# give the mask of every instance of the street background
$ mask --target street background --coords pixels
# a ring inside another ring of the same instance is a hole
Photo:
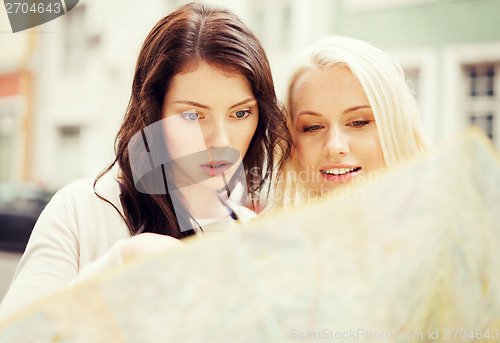
[[[80,0],[77,6],[62,17],[32,29],[13,34],[4,8],[0,8],[0,182],[28,182],[53,192],[78,178],[94,178],[113,158],[113,141],[127,107],[135,64],[141,44],[149,31],[158,20],[186,1],[172,0]],[[294,54],[325,34],[342,34],[366,40],[392,54],[402,65],[415,92],[421,109],[425,131],[432,141],[437,143],[472,125],[478,126],[489,136],[496,147],[500,147],[500,23],[500,0],[213,0],[208,2],[225,6],[236,12],[261,40],[270,60],[279,99],[283,99],[288,74]],[[20,255],[0,251],[0,298],[8,285]]]

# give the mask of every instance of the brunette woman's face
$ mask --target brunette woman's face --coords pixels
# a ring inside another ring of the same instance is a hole
[[[233,175],[246,153],[257,127],[259,116],[258,105],[249,82],[244,76],[235,71],[231,72],[217,69],[201,61],[196,67],[177,74],[173,77],[167,90],[162,111],[163,119],[163,129],[168,152],[172,159],[180,169],[181,174],[191,179],[193,183],[203,182],[215,187],[223,187],[222,175],[228,179]]]
[[[324,191],[333,189],[342,184],[358,181],[362,177],[385,166],[384,160],[376,124],[370,104],[362,88],[349,69],[342,67],[329,67],[322,69],[312,69],[307,71],[298,78],[292,91],[291,98],[292,113],[294,126],[293,131],[297,154],[302,173],[307,173],[307,184],[320,194]]]

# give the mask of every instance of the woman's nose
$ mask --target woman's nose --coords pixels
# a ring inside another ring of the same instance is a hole
[[[324,152],[327,156],[331,156],[346,155],[349,153],[349,147],[348,138],[346,134],[340,129],[335,127],[329,129],[326,136],[326,141],[324,145]]]
[[[204,138],[207,148],[216,147],[226,147],[230,146],[230,142],[229,135],[227,131],[227,128],[223,121],[219,121],[210,123],[209,127],[205,128],[203,131]]]

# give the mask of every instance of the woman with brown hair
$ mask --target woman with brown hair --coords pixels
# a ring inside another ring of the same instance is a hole
[[[253,214],[250,209],[259,208],[265,186],[282,168],[290,153],[290,137],[285,125],[284,115],[277,102],[269,63],[261,44],[243,23],[231,11],[191,2],[181,7],[158,22],[146,39],[139,55],[129,105],[122,125],[116,137],[116,159],[96,180],[83,180],[72,183],[58,192],[39,218],[10,288],[0,308],[0,317],[66,286],[74,280],[113,264],[121,263],[129,257],[177,243],[179,238],[211,232],[211,223],[231,222]],[[111,176],[110,171],[118,163],[118,176]]]

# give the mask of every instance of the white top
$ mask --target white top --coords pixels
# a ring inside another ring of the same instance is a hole
[[[118,265],[123,263],[120,252],[115,243],[131,236],[123,218],[110,204],[98,198],[93,192],[93,179],[87,179],[74,182],[57,192],[41,214],[34,228],[24,254],[21,259],[11,285],[0,306],[0,319],[34,302],[71,284],[78,274],[78,279],[85,279],[112,265]],[[105,174],[96,185],[97,193],[111,202],[123,213],[123,209],[119,198],[121,185],[112,177]]]
[[[87,179],[74,182],[57,192],[41,214],[34,228],[27,246],[18,266],[9,290],[5,296],[0,307],[0,318],[68,285],[82,269],[105,254],[118,240],[130,237],[129,231],[124,221],[120,215],[111,205],[100,199],[93,192],[93,180]],[[96,191],[110,201],[122,211],[121,203],[119,199],[120,189],[119,183],[110,176],[105,176],[96,184]],[[119,254],[109,254],[108,258],[115,261],[102,261],[103,264],[114,263],[121,263]]]

